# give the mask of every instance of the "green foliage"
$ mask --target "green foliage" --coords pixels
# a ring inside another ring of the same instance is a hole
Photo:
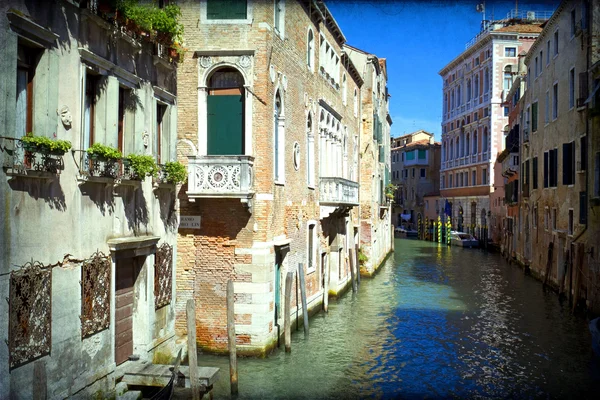
[[[130,154],[125,158],[130,164],[132,169],[137,176],[141,179],[145,178],[147,176],[156,176],[158,172],[158,169],[155,161],[153,157],[149,155],[144,155]]]
[[[91,147],[87,149],[88,156],[95,157],[110,160],[116,160],[122,158],[122,155],[120,151],[110,146],[107,146],[100,143],[94,143]]]
[[[169,44],[176,42],[181,42],[183,34],[183,25],[178,21],[182,13],[178,5],[169,5],[162,8],[147,4],[139,4],[137,0],[119,0],[117,6],[117,10],[120,14],[127,22],[131,21],[140,29],[152,35],[156,34],[156,38],[160,41]]]
[[[70,149],[71,149],[72,145],[70,141],[62,140],[54,140],[44,136],[34,136],[32,132],[29,132],[21,139],[25,146],[29,148],[31,152],[32,151],[36,151],[44,153],[63,154]]]
[[[358,251],[358,257],[359,263],[360,265],[364,265],[368,260],[368,258],[364,253],[362,247],[360,247]]]
[[[386,198],[391,199],[393,199],[396,191],[399,188],[390,182],[387,186],[386,184],[385,193]]]
[[[164,170],[166,177],[167,182],[177,184],[186,182],[188,177],[187,170],[185,166],[179,162],[167,162],[164,166]]]

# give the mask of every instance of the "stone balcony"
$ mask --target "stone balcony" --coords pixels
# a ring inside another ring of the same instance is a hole
[[[359,203],[358,195],[359,189],[359,183],[339,177],[320,177],[319,188],[319,196],[320,206],[346,207],[357,206]]]
[[[254,193],[252,189],[253,181],[253,164],[254,158],[250,156],[235,155],[231,156],[217,155],[219,156],[192,156],[188,157],[188,187],[187,194],[190,199],[201,198],[238,198],[246,201],[253,197]]]

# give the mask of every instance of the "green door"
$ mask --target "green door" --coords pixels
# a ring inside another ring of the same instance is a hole
[[[207,103],[208,107],[207,113],[208,115],[207,122],[208,126],[207,143],[207,155],[243,155],[243,102],[242,95],[209,95]]]

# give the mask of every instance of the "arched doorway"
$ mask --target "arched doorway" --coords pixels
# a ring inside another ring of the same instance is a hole
[[[233,68],[226,67],[218,69],[212,73],[208,79],[207,89],[208,93],[207,100],[207,155],[244,155],[244,79],[240,72]]]

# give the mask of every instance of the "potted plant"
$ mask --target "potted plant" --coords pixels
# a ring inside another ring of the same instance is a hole
[[[181,162],[175,161],[177,162],[168,162],[164,165],[163,170],[166,176],[166,181],[169,183],[176,184],[185,183],[188,177],[186,168]]]
[[[46,154],[63,156],[72,146],[70,141],[62,140],[54,140],[44,136],[34,136],[32,132],[29,132],[21,139],[25,150],[31,152],[38,152]]]
[[[124,165],[132,170],[137,179],[143,179],[147,176],[151,176],[155,177],[158,173],[158,169],[155,161],[152,156],[148,155],[129,154],[124,160]]]
[[[93,159],[105,161],[115,161],[123,157],[122,156],[121,152],[117,149],[113,147],[104,145],[100,143],[94,143],[91,147],[86,150],[90,158]]]
[[[388,200],[393,200],[395,195],[396,189],[397,191],[397,186],[396,186],[391,183],[390,183],[386,186],[385,191],[385,195]]]

